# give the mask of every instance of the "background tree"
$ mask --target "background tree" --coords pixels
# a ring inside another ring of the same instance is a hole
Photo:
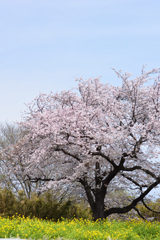
[[[62,186],[69,186],[77,182],[83,187],[89,204],[92,210],[94,219],[104,218],[116,213],[126,213],[135,208],[139,201],[145,204],[145,198],[160,182],[159,143],[160,145],[160,84],[159,77],[160,69],[156,69],[146,72],[142,68],[142,74],[134,79],[129,81],[131,74],[118,72],[115,71],[122,81],[122,86],[117,87],[101,83],[99,78],[86,80],[81,79],[77,79],[78,87],[74,90],[48,95],[42,94],[33,101],[28,107],[28,113],[20,125],[28,132],[20,142],[11,148],[10,153],[10,158],[15,159],[20,155],[23,163],[26,180],[33,182],[43,181],[46,189],[51,188],[56,189]],[[132,193],[123,204],[117,199],[111,202],[110,193],[114,190],[119,188],[127,192]],[[152,74],[156,74],[155,78],[151,78]],[[18,175],[19,169],[15,169]]]
[[[1,124],[0,127],[0,149],[3,153],[0,157],[0,185],[3,189],[5,188],[9,189],[11,188],[14,192],[18,193],[21,190],[23,190],[25,195],[29,198],[30,198],[31,192],[33,187],[30,181],[26,181],[26,177],[24,172],[25,168],[25,167],[21,158],[21,157],[17,151],[16,156],[16,157],[12,158],[10,154],[13,145],[16,150],[16,146],[17,146],[19,141],[25,136],[26,132],[21,128],[15,124],[8,123],[6,122],[5,124]]]
[[[17,196],[23,195],[30,199],[32,193],[36,192],[38,196],[41,194],[40,188],[44,185],[42,181],[34,181],[26,180],[28,175],[24,174],[28,164],[23,160],[24,156],[19,149],[19,145],[24,136],[26,135],[27,131],[23,128],[15,124],[5,122],[7,123],[0,124],[0,148],[1,152],[0,159],[0,187],[3,189],[11,189],[15,193],[19,195]],[[71,195],[75,194],[75,187],[72,188],[66,185],[62,192],[59,192],[53,193],[55,199],[59,200],[64,199],[68,199]],[[45,166],[47,167],[43,170],[43,174],[45,174],[45,177],[48,178],[51,176],[51,168],[48,172],[47,168],[51,166]],[[15,156],[13,157],[11,153],[14,146]],[[79,189],[77,189],[77,193],[79,193]],[[73,200],[73,195],[72,198]]]

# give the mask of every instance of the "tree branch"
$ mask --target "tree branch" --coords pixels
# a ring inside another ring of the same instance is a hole
[[[35,182],[35,183],[39,181],[43,181],[46,182],[51,181],[55,181],[55,179],[51,178],[32,178],[28,175],[26,176],[29,178],[23,181],[28,181],[29,180],[31,182]]]
[[[158,177],[156,181],[148,187],[148,189],[142,193],[141,194],[141,195],[132,201],[132,203],[127,206],[120,208],[122,207],[111,208],[105,211],[105,217],[107,217],[112,214],[115,213],[119,213],[117,214],[121,213],[123,214],[128,212],[136,206],[139,201],[143,201],[141,200],[155,187],[160,183],[160,177]]]
[[[107,160],[115,169],[117,166],[114,162],[113,160],[112,160],[107,156],[101,152],[99,151],[95,152],[91,152],[91,154],[94,156],[100,156]]]
[[[160,214],[160,212],[154,210],[147,206],[145,202],[144,203],[144,199],[142,199],[142,202],[145,207],[149,210],[155,213],[156,213]]]
[[[141,188],[144,187],[149,187],[146,185],[141,185],[131,178],[125,175],[126,174],[121,174],[122,176],[133,183],[137,186]]]
[[[133,208],[143,220],[146,220],[140,212],[136,207]]]
[[[124,167],[121,169],[124,171],[129,171],[140,170],[151,176],[155,179],[157,179],[156,175],[154,173],[147,169],[142,168],[142,166],[135,166],[130,168]]]
[[[95,207],[95,202],[93,198],[93,194],[92,196],[90,185],[89,187],[87,180],[84,178],[82,179],[81,177],[79,180],[80,184],[81,183],[85,190],[87,198],[92,210],[92,212],[94,212],[96,205]]]
[[[119,167],[117,167],[113,169],[107,176],[102,179],[102,183],[105,185],[108,185],[113,178],[121,171],[121,168]]]
[[[58,146],[53,150],[56,151],[61,151],[65,154],[74,158],[80,162],[81,162],[81,160],[78,156],[77,154],[73,154],[65,150],[65,149]]]

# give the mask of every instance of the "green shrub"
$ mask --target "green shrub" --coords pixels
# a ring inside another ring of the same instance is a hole
[[[31,218],[36,217],[40,219],[51,219],[55,221],[59,220],[63,218],[73,219],[74,217],[77,218],[81,218],[85,219],[90,218],[91,220],[91,213],[89,208],[84,207],[84,205],[80,204],[76,204],[76,203],[69,200],[64,202],[60,201],[59,202],[53,198],[53,194],[51,190],[43,194],[39,197],[36,196],[36,194],[32,194],[32,196],[29,200],[22,191],[20,191],[18,196],[14,195],[12,191],[7,189],[0,189],[0,215],[7,217],[8,216],[10,217],[14,215],[18,215]]]
[[[0,189],[0,214],[3,215],[12,216],[14,214],[15,210],[16,199],[13,193],[10,189]]]

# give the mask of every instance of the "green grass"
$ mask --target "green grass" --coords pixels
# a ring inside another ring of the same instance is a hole
[[[41,239],[45,240],[52,239],[62,239],[91,240],[103,240],[101,239],[112,240],[160,240],[160,223],[158,222],[150,223],[152,222],[146,222],[139,220],[133,220],[125,222],[119,221],[100,221],[94,222],[87,220],[76,220],[78,219],[70,220],[66,220],[55,222],[44,220],[40,220],[36,218],[33,219],[21,217],[13,217],[12,219],[0,217],[0,238],[7,238],[16,237],[24,239]]]

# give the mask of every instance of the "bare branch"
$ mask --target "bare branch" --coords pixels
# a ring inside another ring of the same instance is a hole
[[[136,207],[133,208],[143,220],[146,220],[140,212]]]
[[[160,212],[156,211],[152,209],[148,206],[147,205],[144,201],[144,199],[141,200],[143,204],[148,210],[153,212],[156,213],[160,214]]]

